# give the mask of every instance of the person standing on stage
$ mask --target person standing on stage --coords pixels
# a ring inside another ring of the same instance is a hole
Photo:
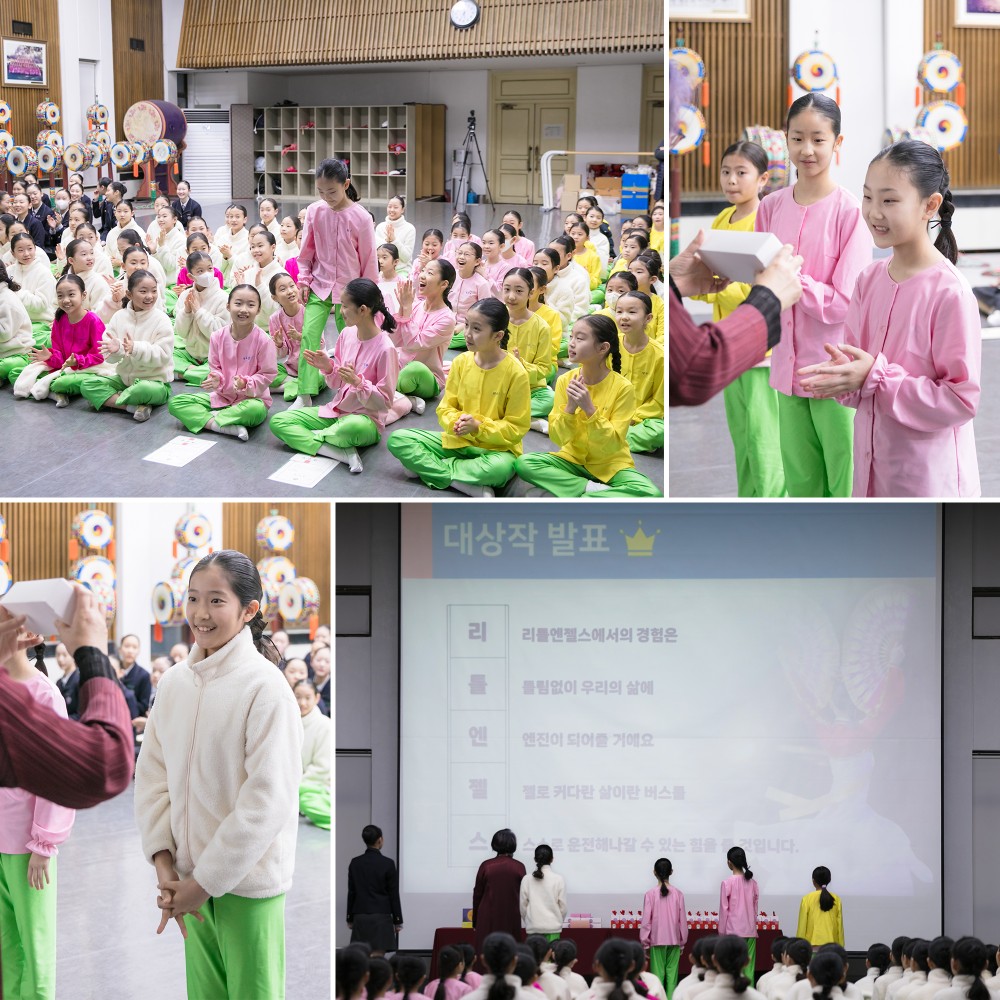
[[[397,936],[403,925],[398,886],[398,875],[395,863],[380,852],[385,840],[380,827],[369,824],[362,830],[362,838],[366,846],[365,853],[351,860],[348,871],[347,922],[352,931],[351,941],[366,942],[371,948],[371,956],[376,957],[397,949]]]

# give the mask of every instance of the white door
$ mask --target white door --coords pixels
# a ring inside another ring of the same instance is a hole
[[[186,147],[182,156],[183,179],[190,183],[193,198],[203,205],[212,202],[229,202],[231,198],[231,138],[229,110],[183,109],[187,122]]]

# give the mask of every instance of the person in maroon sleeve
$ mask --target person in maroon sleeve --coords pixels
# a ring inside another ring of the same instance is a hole
[[[496,856],[483,862],[477,873],[474,890],[472,922],[475,929],[477,954],[482,955],[486,937],[495,932],[506,932],[520,942],[523,938],[520,910],[520,885],[526,874],[525,866],[513,857],[517,847],[516,835],[506,828],[495,832],[490,847],[496,852]]]
[[[72,622],[56,622],[60,637],[75,661],[80,674],[79,721],[60,718],[36,702],[24,688],[0,668],[0,786],[17,787],[61,805],[75,809],[88,808],[122,793],[131,780],[133,769],[133,733],[128,709],[107,655],[107,630],[104,616],[91,592],[76,582],[75,609]],[[0,622],[0,665],[19,649],[26,649],[39,640],[25,631],[26,618],[17,615]]]

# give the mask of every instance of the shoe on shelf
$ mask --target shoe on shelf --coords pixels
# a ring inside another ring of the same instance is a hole
[[[406,152],[406,143],[390,143],[387,148],[389,152],[393,153],[398,154]]]
[[[297,169],[293,164],[285,168],[285,173],[297,173]]]
[[[403,172],[399,170],[392,170],[388,172],[388,176],[400,176]]]
[[[282,155],[299,150],[296,143],[291,143],[282,149]]]
[[[302,125],[300,130],[310,130],[315,129],[315,122],[309,121]]]
[[[386,120],[382,121],[380,127],[381,128],[388,128],[389,124],[389,122],[387,118]]]

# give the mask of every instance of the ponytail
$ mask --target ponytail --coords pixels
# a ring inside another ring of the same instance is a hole
[[[742,870],[744,879],[748,881],[753,878],[753,873],[748,866],[748,861],[744,849],[738,846],[734,846],[728,850],[726,857],[729,862],[737,869]]]
[[[840,956],[831,951],[817,953],[809,963],[808,970],[819,988],[819,992],[813,994],[823,1000],[830,1000],[833,988],[839,986],[844,974],[845,966]]]
[[[733,989],[735,993],[740,994],[744,993],[750,984],[748,979],[742,974],[742,970],[746,965],[749,959],[747,944],[743,938],[733,935],[724,935],[718,939],[714,951],[714,960],[720,971],[733,977]]]
[[[0,260],[0,283],[6,283],[12,292],[17,292],[21,289],[21,285],[11,279],[7,271],[6,265]]]
[[[586,324],[588,329],[599,343],[607,343],[609,347],[609,357],[612,370],[618,373],[622,372],[620,344],[617,325],[610,317],[599,314],[590,314],[581,318],[576,322]]]
[[[275,664],[280,663],[282,658],[270,636],[263,634],[267,624],[259,609],[249,623],[251,634],[256,650],[263,656]]]
[[[44,658],[45,650],[45,643],[42,641],[33,647],[32,651],[35,659],[35,668],[47,677],[47,671]]]
[[[341,183],[347,183],[346,196],[353,202],[360,201],[358,193],[350,179],[350,174],[347,164],[339,159],[332,158],[322,160],[315,170],[315,179],[336,180]]]
[[[450,946],[444,946],[438,954],[438,968],[439,982],[432,1000],[447,1000],[446,981],[464,961],[463,955],[457,948]]]
[[[629,969],[633,962],[629,941],[619,938],[610,938],[603,943],[595,955],[595,961],[601,965],[607,975],[613,982],[613,987],[605,1000],[626,1000],[626,994],[623,987]]]
[[[489,972],[496,978],[489,989],[486,1000],[515,1000],[517,992],[514,986],[506,981],[505,976],[507,968],[517,953],[515,939],[505,932],[494,932],[486,937],[482,950],[482,957]]]
[[[536,868],[532,875],[536,880],[543,880],[544,876],[543,867],[552,864],[553,858],[553,853],[551,847],[546,844],[540,844],[535,848],[534,857]]]
[[[968,1000],[990,1000],[991,992],[982,980],[982,974],[987,966],[988,956],[987,947],[980,939],[970,936],[964,936],[955,942],[952,951],[952,957],[960,968],[961,973],[972,977],[973,981],[968,990],[967,994]]]
[[[812,873],[812,879],[815,885],[819,887],[820,892],[819,903],[821,911],[826,912],[832,910],[835,904],[835,898],[828,890],[827,886],[832,879],[832,875],[830,869],[825,866],[817,866]]]
[[[654,873],[660,883],[660,894],[663,898],[669,894],[669,888],[667,883],[673,872],[672,865],[668,858],[659,858],[654,865]]]
[[[403,1000],[416,990],[426,974],[426,966],[421,958],[409,955],[405,955],[400,958],[397,964],[396,974],[400,985]]]
[[[556,974],[561,975],[563,969],[570,965],[577,957],[577,948],[574,941],[565,937],[553,943],[553,957],[556,967]]]
[[[626,977],[632,985],[637,994],[644,997],[649,997],[649,988],[640,977],[646,963],[646,954],[643,945],[637,940],[629,940],[628,944],[631,950],[632,962],[631,968]]]
[[[943,192],[943,199],[938,211],[939,217],[939,231],[934,247],[954,265],[958,259],[958,251],[957,242],[952,229],[952,219],[955,208],[951,188],[947,186]],[[948,183],[948,173],[946,168],[943,173],[945,177],[944,184]]]
[[[366,278],[355,278],[348,282],[341,293],[352,301],[356,307],[367,307],[373,320],[380,314],[382,315],[381,329],[386,332],[391,332],[396,328],[397,322],[390,313],[384,301],[382,291],[376,283]]]
[[[800,970],[795,981],[804,980],[809,965],[812,949],[809,941],[802,938],[794,938],[786,942],[785,953]]]

